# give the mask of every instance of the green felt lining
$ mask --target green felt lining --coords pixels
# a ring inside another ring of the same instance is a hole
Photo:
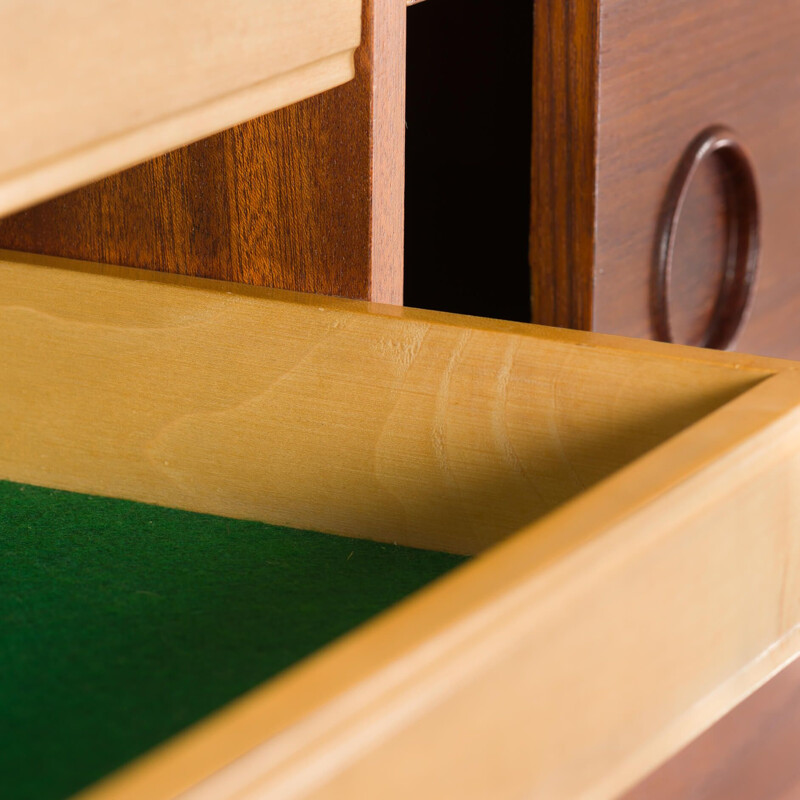
[[[0,797],[43,800],[67,797],[282,670],[461,563],[456,556],[23,485],[0,481]]]

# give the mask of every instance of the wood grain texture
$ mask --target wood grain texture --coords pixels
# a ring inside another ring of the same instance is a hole
[[[356,53],[356,78],[346,85],[246,123],[1,221],[0,247],[302,291],[396,303],[402,303],[402,276],[405,8],[393,0],[376,0],[363,4],[363,42]]]
[[[796,43],[800,30],[800,6],[784,0],[660,4],[643,0],[634,3],[609,0],[603,3],[603,42],[608,51],[600,72],[601,115],[599,131],[598,245],[596,267],[605,274],[596,287],[596,329],[647,336],[648,318],[644,311],[649,276],[643,265],[648,263],[657,211],[670,176],[689,141],[707,125],[721,122],[735,130],[752,155],[762,201],[762,255],[753,311],[737,345],[743,350],[789,356],[800,352],[800,278],[793,267],[800,244],[800,229],[794,217],[800,195],[800,159],[796,154],[796,132],[800,119],[800,87],[796,81],[800,60]],[[692,261],[684,250],[684,269],[687,273],[704,255],[702,249]],[[718,253],[715,263],[719,272],[723,258]],[[669,37],[658,32],[669,29]],[[623,297],[627,310],[620,309]]]
[[[594,0],[583,5],[598,9],[595,33],[603,43],[596,76],[585,64],[571,82],[592,81],[599,98],[596,127],[573,120],[560,104],[570,94],[566,84],[547,86],[534,111],[534,190],[546,188],[533,214],[532,259],[534,281],[544,282],[539,295],[554,298],[560,316],[539,307],[534,297],[534,320],[642,337],[653,336],[650,299],[655,239],[668,184],[684,151],[700,132],[719,123],[734,130],[753,158],[762,207],[762,243],[760,271],[752,312],[736,346],[743,351],[790,357],[800,355],[800,274],[794,267],[800,243],[796,212],[800,199],[800,159],[797,155],[796,133],[800,120],[800,52],[795,44],[800,34],[800,6],[790,0],[724,0],[660,2],[652,0]],[[722,164],[712,157],[700,178],[681,222],[672,293],[677,323],[687,344],[697,340],[709,318],[723,270],[730,208],[718,191],[724,187]],[[548,223],[555,241],[581,241],[572,228],[575,218],[559,199],[559,186],[568,187],[577,198],[596,197],[594,217],[595,241],[573,257],[567,272],[582,282],[573,289],[554,273],[547,240],[537,233],[549,208],[556,209]],[[573,57],[583,50],[584,35],[563,28],[551,18],[550,3],[541,3],[541,14],[548,16],[536,40],[547,54],[546,36],[556,35],[560,43],[552,46]],[[581,163],[595,136],[596,162],[577,182],[570,182],[568,163]],[[548,117],[547,102],[553,105],[558,128],[541,129]],[[563,176],[548,187],[548,170]],[[548,140],[546,131],[561,131],[561,137]],[[535,87],[544,85],[534,76]]]
[[[89,798],[169,797],[187,789],[186,798],[325,798],[380,797],[612,798],[742,698],[798,652],[800,554],[794,486],[800,467],[800,380],[789,372],[762,383],[541,522],[530,527],[370,625],[88,793]]]
[[[9,212],[336,85],[352,78],[352,54],[360,39],[360,0],[198,0],[179,0],[166,5],[152,0],[121,0],[110,6],[102,0],[78,0],[67,5],[53,0],[31,3],[8,0],[0,5],[0,27],[5,37],[0,57],[0,104],[4,110],[0,127],[0,215]]]
[[[123,271],[116,277],[73,269],[45,268],[7,259],[2,262],[2,353],[7,388],[0,397],[0,478],[285,525],[370,538],[379,530],[388,541],[468,553],[479,551],[564,502],[764,378],[764,371],[576,347],[544,338],[520,323],[495,336],[491,324],[408,311],[394,315],[324,300],[211,283],[165,284],[151,273]]]
[[[267,513],[274,520],[367,536],[379,529],[408,543],[472,552],[517,532],[435,586],[233,705],[88,793],[92,798],[206,798],[613,797],[695,736],[800,650],[800,510],[795,489],[800,472],[800,372],[794,364],[604,336],[294,294],[150,272],[38,259],[38,266],[6,254],[0,266],[0,341],[6,381],[0,400],[1,477],[238,514]],[[570,501],[530,525],[541,510]]]
[[[379,302],[403,305],[403,274],[405,119],[406,57],[406,8],[393,0],[365,0],[365,13],[370,14],[373,38],[371,96],[369,127],[371,151],[370,177],[370,251],[368,264],[371,277],[371,290],[367,298]],[[340,296],[358,297],[352,293],[337,291]],[[352,258],[345,255],[345,264]],[[332,175],[331,181],[339,179]]]
[[[676,798],[696,800],[789,800],[800,795],[800,763],[797,757],[797,744],[800,739],[800,661],[795,661],[738,706],[705,733],[624,796],[623,800],[672,800]]]
[[[592,328],[596,205],[595,189],[596,175],[597,85],[599,50],[598,0],[579,3],[562,3],[545,0],[534,3],[532,160],[530,261],[532,270],[531,289],[532,315],[533,322],[588,330]]]
[[[682,216],[688,224],[680,226],[674,252],[670,299],[672,326],[676,340],[694,345],[699,343],[712,323],[714,305],[721,287],[722,275],[720,255],[727,248],[726,225],[727,207],[723,174],[716,159],[710,159],[701,164],[688,192]]]

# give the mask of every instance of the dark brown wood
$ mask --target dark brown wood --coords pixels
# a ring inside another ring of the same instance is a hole
[[[530,262],[532,268],[531,293],[533,322],[590,330],[592,322],[592,287],[594,271],[596,129],[597,125],[597,80],[599,44],[597,0],[577,3],[542,0],[534,4],[533,73],[533,104]]]
[[[750,316],[737,341],[737,350],[800,358],[800,271],[795,267],[800,249],[800,151],[796,146],[800,124],[800,4],[789,0],[593,0],[584,4],[538,3],[534,87],[533,205],[531,249],[535,321],[650,338],[656,334],[650,299],[659,221],[671,178],[688,146],[699,133],[715,124],[732,128],[752,157],[762,208],[760,268]],[[719,195],[726,183],[724,159],[709,158],[686,200],[675,250],[670,294],[677,339],[699,344],[709,322],[725,268],[732,216],[730,202]],[[573,83],[598,98],[596,123],[563,105]],[[572,5],[600,9],[593,34],[591,26],[569,28],[558,16]],[[576,60],[593,36],[603,41],[596,74],[592,75],[590,59]],[[588,168],[570,171],[570,163],[584,165],[594,137],[597,155]],[[585,219],[591,197],[596,198],[591,223]],[[580,74],[567,78],[563,64],[573,65]],[[547,43],[567,36],[559,45]]]
[[[403,179],[405,60],[405,5],[394,0],[373,0],[364,4],[362,44],[356,54],[356,80],[335,89],[239,126],[0,221],[0,247],[304,291],[394,303],[402,303]]]
[[[695,800],[789,800],[800,796],[800,759],[797,754],[800,743],[800,661],[795,661],[696,740],[624,796],[623,800],[675,800],[679,798]]]

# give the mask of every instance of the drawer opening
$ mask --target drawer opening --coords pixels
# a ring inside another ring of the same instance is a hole
[[[202,709],[190,703],[187,684],[160,691],[188,717],[202,716],[409,594],[399,608],[345,640],[384,666],[420,634],[407,605],[435,610],[424,618],[433,628],[470,609],[487,588],[463,576],[488,559],[509,561],[494,544],[525,528],[528,551],[533,523],[590,489],[762,382],[771,374],[767,367],[658,344],[198,280],[5,252],[0,260],[0,360],[5,372],[0,399],[0,476],[5,508],[23,509],[9,527],[26,537],[44,520],[34,501],[50,500],[70,542],[49,535],[40,563],[22,548],[13,556],[39,575],[19,590],[42,589],[42,609],[65,617],[50,634],[60,651],[47,656],[48,634],[36,635],[17,656],[17,673],[26,679],[25,658],[35,668],[80,668],[70,649],[86,635],[98,639],[96,623],[83,624],[81,605],[105,612],[101,621],[119,649],[100,653],[77,677],[88,682],[105,657],[147,691],[153,688],[149,664],[171,651],[174,678],[186,661],[202,678],[204,647],[221,656],[204,632],[241,651],[244,677],[229,665]],[[255,690],[276,711],[257,726],[259,737],[346,687],[350,648],[335,647],[279,680],[284,688]],[[159,591],[146,583],[153,573],[175,588],[188,587],[199,605],[178,606],[182,631],[159,613]],[[280,617],[281,644],[270,644],[251,594],[267,587],[289,605]],[[137,645],[136,613],[163,623],[159,640]],[[227,601],[249,619],[244,641],[223,613]],[[474,554],[492,551],[423,592],[415,591]],[[287,616],[298,611],[320,624],[307,637]],[[297,674],[296,708],[282,707],[281,693]],[[234,758],[235,743],[209,755],[209,764]],[[452,580],[460,586],[457,603],[441,594]],[[124,543],[135,540],[138,549],[128,569]],[[145,524],[126,533],[114,527],[136,519]],[[326,684],[319,682],[327,663],[339,664]],[[258,662],[259,648],[272,648],[270,665]],[[217,582],[215,569],[226,566],[233,579]],[[11,595],[9,617],[26,612]],[[235,704],[221,713],[231,726],[236,720]],[[129,712],[131,730],[140,710],[134,697]],[[125,618],[124,596],[133,599],[133,618]],[[197,559],[214,566],[188,575]],[[150,546],[145,532],[166,524]],[[298,579],[281,563],[287,552]],[[338,602],[348,606],[345,617],[333,613]],[[348,580],[357,567],[365,583]],[[89,690],[114,692],[100,682]],[[110,543],[104,527],[118,531]],[[117,583],[102,576],[115,569]]]
[[[0,263],[4,326],[0,338],[7,378],[2,394],[0,478],[226,516],[465,554],[477,553],[563,504],[759,382],[766,373],[708,364],[692,357],[648,355],[647,344],[615,349],[608,340],[521,324],[475,319],[235,285],[7,252]]]

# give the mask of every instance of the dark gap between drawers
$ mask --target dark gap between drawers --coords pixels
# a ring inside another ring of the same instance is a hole
[[[498,3],[491,0],[433,0],[408,8],[406,130],[405,277],[404,303],[409,306],[527,322],[531,320],[528,251],[530,199],[533,3]]]

